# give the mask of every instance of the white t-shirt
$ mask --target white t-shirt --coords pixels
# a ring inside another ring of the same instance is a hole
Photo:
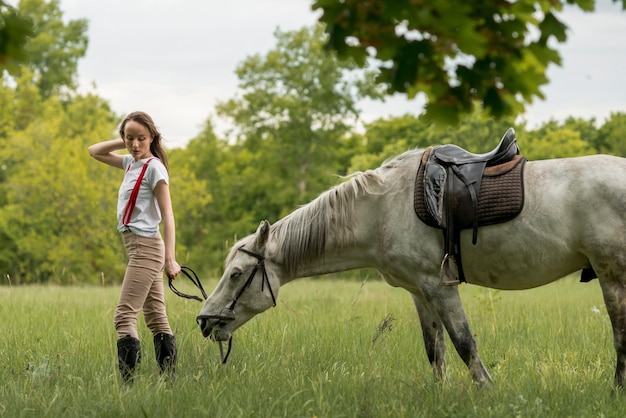
[[[151,160],[145,173],[140,187],[135,206],[128,226],[124,225],[122,219],[133,189],[141,172],[144,165],[148,160],[148,158],[134,162],[132,155],[125,155],[122,164],[125,171],[125,175],[118,193],[117,218],[118,222],[118,229],[120,232],[130,229],[135,235],[150,237],[159,235],[159,225],[162,219],[161,214],[154,192],[156,185],[162,180],[169,184],[169,178],[167,170],[161,161],[157,157]]]

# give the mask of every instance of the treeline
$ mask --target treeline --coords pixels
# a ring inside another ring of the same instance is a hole
[[[221,136],[215,133],[212,120],[208,117],[203,130],[183,148],[170,149],[171,189],[177,224],[177,256],[180,262],[194,267],[203,277],[219,275],[225,254],[234,240],[254,231],[262,218],[274,222],[342,180],[338,176],[378,166],[382,161],[408,149],[444,143],[455,143],[478,153],[494,147],[507,128],[514,126],[522,152],[531,160],[601,153],[626,156],[626,113],[615,113],[600,125],[596,120],[571,118],[563,122],[549,122],[533,130],[512,120],[491,120],[478,108],[457,127],[436,128],[418,114],[376,120],[357,130],[359,101],[364,98],[382,98],[383,93],[373,80],[374,74],[361,71],[324,53],[324,34],[318,26],[293,32],[276,32],[276,47],[265,55],[248,56],[236,69],[240,85],[236,96],[219,104],[215,110],[218,116],[229,120],[233,130]],[[38,47],[28,52],[32,58],[17,77],[3,76],[0,88],[0,214],[0,272],[3,284],[47,282],[62,283],[118,283],[124,273],[125,257],[115,218],[117,192],[123,173],[107,168],[89,158],[85,148],[94,142],[114,137],[120,117],[101,96],[77,93],[74,84],[77,60],[85,54],[86,23],[79,21],[62,22],[57,2],[32,1],[23,3],[33,9],[21,12],[32,15],[42,36]],[[36,54],[46,49],[63,51],[58,54]]]

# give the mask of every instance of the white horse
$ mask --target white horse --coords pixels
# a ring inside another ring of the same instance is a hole
[[[491,383],[491,378],[481,360],[461,302],[457,286],[443,286],[440,280],[443,240],[442,231],[426,225],[415,215],[413,203],[415,176],[424,150],[412,150],[396,157],[375,170],[362,173],[331,189],[272,225],[265,221],[261,222],[256,232],[238,241],[228,255],[223,276],[201,308],[197,321],[204,336],[220,342],[230,340],[233,332],[253,317],[274,305],[280,287],[297,278],[369,267],[377,269],[390,285],[406,289],[412,296],[421,324],[427,355],[436,376],[440,378],[445,372],[445,329],[476,384]],[[614,382],[616,387],[624,387],[626,372],[626,158],[597,155],[584,157],[528,162],[524,170],[525,202],[521,213],[511,221],[479,228],[477,245],[472,245],[471,229],[462,231],[463,267],[467,282],[475,285],[507,290],[531,288],[547,284],[579,270],[592,268],[597,273],[608,313],[612,323],[617,360]]]

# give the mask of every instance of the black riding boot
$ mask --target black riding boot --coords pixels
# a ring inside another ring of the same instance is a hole
[[[139,340],[128,335],[117,341],[119,369],[121,376],[125,382],[127,382],[132,379],[134,369],[141,361],[141,348]]]
[[[175,370],[177,357],[176,340],[174,335],[161,333],[154,336],[154,343],[156,359],[160,368],[161,374],[168,372],[172,377]]]

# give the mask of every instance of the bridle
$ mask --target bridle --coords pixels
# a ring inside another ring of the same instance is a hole
[[[276,307],[276,301],[275,296],[271,287],[265,266],[265,261],[264,250],[259,254],[246,249],[242,247],[237,250],[256,258],[258,261],[244,285],[239,291],[231,304],[228,309],[233,311],[239,299],[247,288],[249,288],[254,277],[260,268],[262,275],[261,292],[263,292],[266,283],[272,298],[273,306]]]
[[[250,286],[257,272],[261,270],[262,277],[261,290],[263,293],[266,283],[272,299],[272,303],[275,308],[276,304],[276,299],[270,283],[268,275],[265,266],[265,262],[264,249],[260,254],[241,247],[238,250],[257,259],[257,262],[243,286],[239,290],[230,305],[226,308],[222,310],[227,317],[235,319],[234,310],[236,305],[243,294]],[[201,292],[205,300],[208,298],[195,272],[187,267],[181,267],[181,270]],[[218,341],[220,352],[221,364],[226,363],[232,347],[232,334],[229,338],[227,351],[224,356],[222,341]],[[172,279],[169,279],[169,286],[176,295],[184,298],[197,300],[203,302],[198,296],[189,295],[178,291],[173,285]],[[215,318],[214,316],[204,315],[199,315],[195,320]],[[194,278],[188,274],[186,270],[192,271]]]

